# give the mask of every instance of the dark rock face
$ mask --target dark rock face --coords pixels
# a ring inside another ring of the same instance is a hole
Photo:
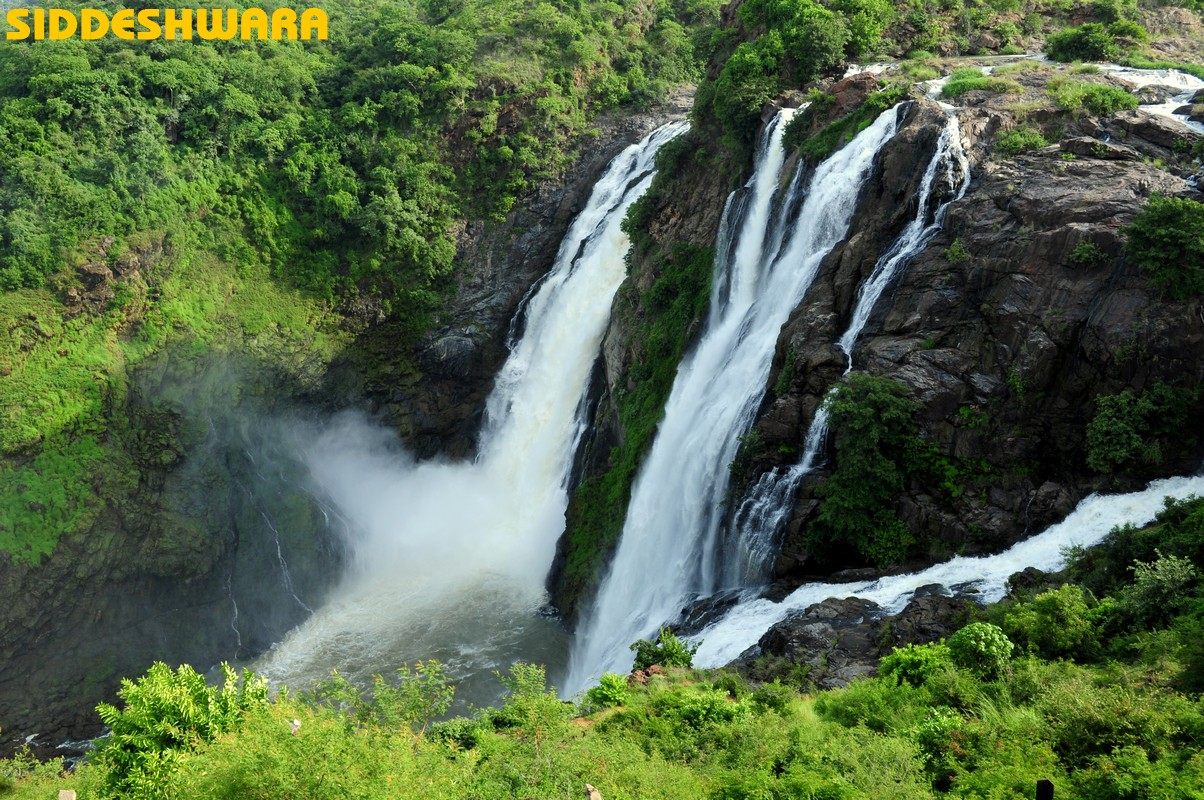
[[[5,723],[0,747],[10,750],[32,733],[35,753],[50,757],[71,754],[53,749],[61,742],[100,734],[94,704],[111,698],[122,677],[139,677],[156,660],[208,669],[221,660],[248,658],[264,651],[321,604],[342,560],[340,539],[304,489],[305,472],[266,421],[288,411],[305,390],[269,367],[220,354],[199,357],[170,349],[147,360],[133,375],[125,403],[110,416],[131,430],[126,449],[113,457],[125,460],[93,475],[98,494],[108,501],[88,529],[65,535],[52,555],[39,564],[0,560],[0,594],[7,602],[0,619],[0,705]]]
[[[1102,480],[1085,467],[1085,426],[1094,413],[1094,397],[1163,382],[1192,386],[1204,380],[1204,328],[1198,322],[1199,303],[1170,303],[1124,258],[1122,231],[1150,195],[1187,195],[1192,191],[1185,179],[1137,160],[1140,155],[1180,148],[1196,136],[1180,124],[1133,111],[1098,121],[1098,137],[1083,135],[1012,160],[990,160],[990,141],[1010,120],[990,107],[959,110],[965,143],[975,163],[970,191],[949,209],[945,228],[905,270],[880,301],[855,350],[854,369],[901,380],[920,403],[919,433],[950,458],[975,464],[982,477],[966,479],[957,497],[917,483],[895,501],[895,512],[925,545],[928,559],[999,549],[1056,521]],[[788,391],[768,396],[756,425],[770,455],[759,468],[775,467],[777,451],[798,451],[817,406],[844,370],[844,356],[834,345],[852,312],[856,288],[913,210],[915,183],[945,117],[927,102],[918,102],[908,114],[900,134],[883,149],[874,178],[866,186],[849,238],[829,255],[814,286],[782,331],[770,386],[789,356],[795,370]],[[822,470],[803,482],[775,578],[799,581],[809,575],[805,528],[818,502]],[[1190,469],[1195,463],[1166,464],[1160,475]],[[1095,257],[1081,264],[1073,254],[1084,245]],[[956,241],[965,259],[946,257]],[[1109,132],[1124,144],[1103,142]]]
[[[787,618],[771,627],[754,646],[732,665],[761,679],[768,676],[758,674],[760,658],[781,659],[808,667],[807,680],[820,690],[844,686],[856,679],[876,675],[879,659],[894,647],[910,643],[921,644],[945,639],[969,620],[971,602],[939,593],[944,587],[935,587],[937,593],[918,595],[897,615],[887,615],[881,607],[870,601],[854,597],[842,599],[829,598]]]

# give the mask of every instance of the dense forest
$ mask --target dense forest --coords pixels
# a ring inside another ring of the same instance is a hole
[[[1110,115],[1138,108],[1138,93],[1106,82],[1091,61],[1204,75],[1204,27],[1199,0],[906,0],[675,0],[524,2],[477,0],[356,0],[331,6],[329,42],[4,42],[0,48],[0,539],[7,592],[36,635],[39,578],[93,582],[84,562],[173,582],[220,559],[192,499],[170,506],[171,475],[205,447],[216,407],[270,406],[276,394],[335,409],[349,401],[340,383],[354,371],[362,394],[389,395],[428,379],[419,351],[466,280],[465,231],[510,224],[599,137],[599,120],[642,114],[685,85],[694,89],[693,132],[660,152],[661,177],[625,220],[636,258],[655,265],[651,279],[626,285],[615,308],[639,353],[616,411],[624,433],[601,458],[609,468],[579,484],[569,510],[563,580],[577,596],[595,587],[682,357],[705,311],[713,249],[665,242],[659,216],[704,172],[725,192],[745,181],[766,110],[783,98],[811,104],[785,131],[791,158],[819,163],[897,102],[925,96],[919,83],[945,77],[941,100],[1008,101],[1004,122],[977,131],[993,174],[1007,174],[1008,162],[1062,142],[1049,173],[1112,157],[1101,143],[1076,156],[1064,143]],[[811,666],[768,655],[721,670],[693,670],[690,647],[670,631],[638,643],[633,676],[610,675],[570,703],[560,700],[538,664],[498,669],[504,704],[447,718],[455,688],[440,664],[424,660],[360,687],[340,677],[271,694],[261,677],[225,668],[217,686],[186,665],[156,663],[142,678],[99,664],[82,682],[108,698],[94,717],[112,730],[83,761],[39,760],[27,749],[0,763],[0,795],[35,798],[73,787],[81,798],[578,797],[590,783],[606,798],[1031,798],[1037,779],[1052,779],[1061,798],[1204,798],[1204,500],[1169,501],[1151,526],[1116,528],[1099,547],[1068,551],[1066,571],[1014,582],[1002,603],[970,610],[946,636],[902,644],[884,627],[874,676],[819,692]],[[919,539],[890,505],[918,486],[947,503],[997,482],[986,452],[962,453],[918,435],[920,404],[899,382],[854,374],[829,401],[836,445],[814,522],[801,533],[815,568],[915,564],[965,545]],[[1100,395],[1073,434],[1075,467],[1103,488],[1126,488],[1179,469],[1199,454],[1204,392],[1188,373],[1164,381],[1136,341],[1117,374],[1150,376],[1146,390]],[[1074,243],[1067,266],[1081,274],[1129,263],[1165,302],[1197,310],[1204,293],[1204,210],[1196,193],[1149,199],[1114,239]],[[1163,149],[1115,157],[1198,182],[1204,138],[1168,135]],[[739,475],[796,453],[751,431],[731,469]],[[828,92],[850,64],[891,63],[854,102]],[[208,373],[209,358],[248,356],[261,376],[232,386]],[[785,396],[803,377],[792,356],[778,358],[770,396]],[[1004,410],[965,406],[950,413],[971,434]],[[1017,371],[1004,388],[1017,415],[1036,402]],[[957,237],[939,249],[948,269],[976,258]],[[1047,56],[983,72],[979,59],[1031,54]],[[320,511],[286,502],[291,520],[318,519]],[[172,387],[150,400],[152,378]],[[1204,119],[1201,95],[1185,113]],[[183,412],[200,395],[203,413]]]

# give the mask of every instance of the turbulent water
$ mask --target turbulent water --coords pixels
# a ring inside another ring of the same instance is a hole
[[[896,133],[897,112],[892,108],[821,165],[807,181],[797,174],[778,201],[782,158],[781,118],[760,150],[745,213],[727,215],[734,247],[720,247],[716,283],[729,288],[725,304],[711,318],[697,345],[680,365],[654,445],[634,486],[620,544],[594,604],[583,621],[574,644],[566,688],[578,690],[603,671],[626,670],[633,658],[626,645],[673,619],[693,597],[708,595],[727,585],[742,585],[744,577],[724,568],[744,562],[739,553],[723,552],[720,530],[730,465],[763,395],[779,330],[814,280],[823,257],[846,236],[859,192],[880,147]]]
[[[524,305],[524,325],[490,397],[477,460],[472,463],[416,462],[396,446],[395,437],[355,416],[342,416],[303,448],[318,493],[336,507],[351,531],[352,570],[337,596],[262,658],[255,667],[273,680],[303,687],[336,669],[356,680],[417,659],[439,658],[459,684],[461,697],[480,703],[497,695],[491,672],[520,658],[554,668],[564,660],[566,637],[557,623],[539,614],[545,599],[544,580],[563,528],[572,455],[585,425],[581,408],[614,295],[624,276],[627,239],[619,227],[628,207],[648,188],[658,147],[686,130],[683,122],[661,128],[617,157],[595,186],[588,203],[566,234],[552,271]]]
[[[917,588],[933,583],[976,590],[982,602],[994,602],[1002,598],[1008,576],[1029,566],[1050,572],[1064,567],[1063,548],[1073,545],[1088,546],[1098,543],[1113,527],[1127,523],[1141,525],[1151,521],[1163,505],[1164,497],[1184,498],[1193,495],[1204,495],[1204,475],[1153,481],[1145,491],[1119,495],[1092,495],[1082,501],[1063,521],[997,555],[976,558],[958,557],[916,573],[853,584],[812,583],[802,586],[779,603],[757,598],[740,603],[696,638],[701,642],[695,661],[698,666],[719,666],[730,662],[755,643],[774,624],[826,598],[861,597],[877,603],[891,613],[903,610]]]

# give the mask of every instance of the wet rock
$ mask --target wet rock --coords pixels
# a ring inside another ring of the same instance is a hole
[[[727,611],[738,603],[742,595],[741,590],[730,590],[699,599],[682,609],[680,621],[673,625],[673,632],[680,636],[691,636],[700,632],[724,615]]]
[[[1141,110],[1131,110],[1118,112],[1108,122],[1109,127],[1113,126],[1129,134],[1166,149],[1172,150],[1186,146],[1190,147],[1202,139],[1201,135],[1191,130],[1181,122],[1163,117],[1151,115]]]
[[[1062,140],[1059,144],[1059,149],[1063,152],[1091,158],[1110,160],[1141,161],[1141,154],[1131,147],[1105,142],[1089,137],[1075,137]]]
[[[1159,85],[1148,85],[1135,89],[1133,92],[1137,97],[1141,105],[1158,105],[1164,103],[1173,98],[1180,93],[1180,90],[1174,87]]]

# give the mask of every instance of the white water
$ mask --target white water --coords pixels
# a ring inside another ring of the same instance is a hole
[[[566,688],[576,692],[604,671],[625,671],[633,661],[627,645],[675,617],[693,596],[712,594],[719,586],[720,553],[719,531],[731,461],[763,395],[779,330],[808,289],[824,256],[846,236],[858,193],[882,144],[895,134],[897,112],[891,108],[815,171],[797,217],[787,225],[775,225],[772,202],[751,202],[750,209],[764,209],[765,214],[749,213],[739,219],[739,242],[731,264],[716,264],[731,276],[731,295],[721,315],[713,319],[696,347],[681,363],[656,440],[635,484],[618,550],[593,606],[580,625],[574,645]],[[779,161],[780,137],[773,137],[758,156],[758,172]],[[780,213],[789,214],[801,182],[793,181],[784,201],[777,204]],[[762,181],[759,174],[753,184],[766,189],[780,183],[780,178]]]
[[[778,604],[764,599],[741,602],[696,638],[702,641],[694,661],[698,666],[707,667],[726,665],[755,643],[772,625],[827,598],[859,597],[875,602],[892,614],[903,609],[917,588],[936,582],[947,587],[968,586],[977,590],[982,603],[997,602],[1004,594],[1007,577],[1030,566],[1049,572],[1064,567],[1063,549],[1071,545],[1090,546],[1099,542],[1114,527],[1128,523],[1138,525],[1148,523],[1163,506],[1163,497],[1183,498],[1204,493],[1204,475],[1154,481],[1144,491],[1118,495],[1092,495],[1084,499],[1065,520],[999,554],[976,558],[958,557],[919,572],[855,584],[814,583],[802,586]]]
[[[857,299],[847,328],[837,343],[848,359],[845,374],[852,370],[852,352],[879,299],[901,269],[924,248],[940,229],[950,203],[962,197],[970,183],[970,166],[961,142],[960,127],[956,116],[950,113],[921,181],[916,214],[892,244],[878,260],[872,273],[859,287]],[[820,404],[804,439],[803,455],[796,464],[785,470],[774,469],[762,475],[742,500],[733,519],[733,527],[752,555],[747,561],[760,572],[751,573],[757,577],[765,576],[777,549],[777,540],[794,508],[794,495],[800,481],[816,467],[827,435],[829,414],[825,405]],[[930,217],[928,211],[929,201],[939,184],[949,193]]]
[[[359,680],[414,659],[438,658],[464,686],[517,658],[552,664],[562,661],[566,635],[537,612],[545,601],[544,580],[563,528],[572,455],[585,424],[580,408],[608,318],[613,295],[624,278],[627,239],[619,227],[627,209],[650,185],[656,150],[687,127],[675,122],[616,156],[563,240],[553,269],[525,305],[526,327],[498,377],[489,402],[477,460],[472,463],[416,462],[396,447],[394,435],[345,414],[303,449],[318,493],[332,502],[352,530],[353,573],[335,598],[263,657],[255,667],[272,680],[305,687],[336,669]]]
[[[1099,68],[1104,72],[1137,88],[1148,86],[1164,86],[1178,90],[1180,92],[1164,103],[1138,106],[1140,111],[1178,121],[1197,133],[1204,133],[1204,123],[1195,122],[1188,119],[1186,115],[1176,114],[1175,111],[1182,106],[1189,104],[1194,93],[1204,87],[1204,81],[1190,74],[1173,69],[1163,70],[1142,70],[1124,67],[1114,64],[1099,64]]]

